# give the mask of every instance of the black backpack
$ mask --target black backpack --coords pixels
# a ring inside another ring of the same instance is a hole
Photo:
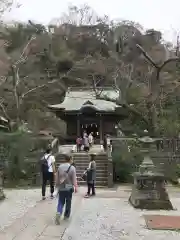
[[[48,164],[48,160],[51,155],[48,156],[46,160],[45,156],[45,154],[41,160],[41,169],[42,173],[48,173],[49,172],[49,168],[52,164],[52,162],[50,166]]]

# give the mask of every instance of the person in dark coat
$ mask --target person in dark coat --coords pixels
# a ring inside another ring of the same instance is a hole
[[[91,196],[95,196],[95,189],[96,173],[96,169],[95,154],[91,154],[90,156],[90,160],[89,167],[87,169],[87,194],[84,196],[87,198]]]
[[[103,144],[104,151],[108,150],[107,149],[107,137],[108,136],[104,135]]]

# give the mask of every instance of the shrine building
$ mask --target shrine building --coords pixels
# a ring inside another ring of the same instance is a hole
[[[69,87],[65,95],[63,103],[53,105],[49,105],[49,109],[54,112],[55,112],[57,117],[65,121],[67,125],[66,135],[67,142],[72,143],[76,140],[77,136],[81,136],[85,130],[88,134],[92,132],[96,143],[101,143],[106,133],[112,136],[116,136],[116,125],[123,119],[127,117],[127,114],[125,110],[122,106],[118,105],[114,102],[109,101],[102,99],[97,99],[93,88],[87,87]],[[119,97],[119,93],[111,87],[106,87],[102,90],[98,90],[100,98],[110,98],[114,100]]]

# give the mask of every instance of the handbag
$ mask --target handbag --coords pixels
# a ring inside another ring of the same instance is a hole
[[[71,164],[67,170],[66,172],[65,170],[65,177],[61,182],[60,184],[61,188],[60,186],[60,191],[67,190],[65,191],[69,190],[67,191],[72,191],[73,192],[74,191],[74,187],[73,184],[66,183],[66,179],[67,181],[69,171],[72,165]]]
[[[85,181],[87,180],[87,170],[86,170],[81,177],[82,180]]]

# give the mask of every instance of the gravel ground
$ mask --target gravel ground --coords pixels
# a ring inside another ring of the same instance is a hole
[[[75,216],[73,217],[72,222],[70,226],[66,231],[63,237],[63,240],[91,240],[95,239],[102,240],[150,240],[180,240],[180,232],[170,231],[162,231],[149,230],[146,228],[145,221],[142,214],[153,214],[176,215],[180,215],[180,200],[176,198],[175,199],[171,199],[174,207],[179,209],[176,211],[148,211],[136,210],[129,205],[126,199],[109,199],[95,198],[93,199],[83,199],[81,204],[81,208],[77,211]]]
[[[0,202],[0,231],[9,226],[17,220],[15,219],[21,218],[30,208],[34,207],[39,200],[41,200],[41,189],[30,189],[26,190],[22,189],[7,189],[5,190],[6,198],[4,201]],[[80,188],[79,189],[79,195],[83,196],[86,192],[86,188],[82,187]],[[49,189],[47,187],[47,195]],[[103,192],[103,189],[98,191]]]
[[[11,190],[7,189],[9,190],[5,190],[6,197],[7,197],[4,201],[0,203],[0,231],[4,229],[5,227],[9,226],[18,218],[22,217],[29,209],[30,208],[36,205],[37,201],[39,201],[41,199],[41,195],[40,189],[20,190],[15,189]]]
[[[80,205],[72,218],[69,226],[65,232],[62,240],[92,240],[94,239],[103,240],[153,240],[176,240],[180,240],[180,232],[170,231],[163,231],[147,230],[143,216],[145,214],[180,215],[180,197],[179,190],[174,191],[170,198],[173,204],[174,208],[177,208],[177,211],[147,211],[137,210],[130,206],[127,201],[129,193],[126,188],[120,188],[119,195],[122,198],[106,198],[97,197],[99,196],[105,193],[108,195],[115,191],[111,191],[102,189],[97,190],[98,193],[96,198],[86,199],[82,198]],[[0,203],[0,231],[6,227],[11,225],[16,219],[21,217],[41,199],[41,194],[40,189],[33,189],[29,190],[6,190],[7,199]],[[78,192],[80,196],[84,194],[86,189],[81,187]]]

